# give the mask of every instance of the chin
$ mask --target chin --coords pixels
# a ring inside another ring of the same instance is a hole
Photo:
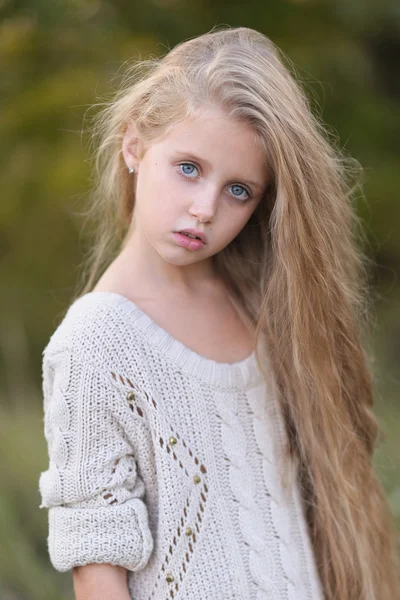
[[[201,261],[204,260],[204,257],[202,258],[194,256],[195,253],[190,253],[190,255],[188,256],[172,257],[174,256],[166,256],[162,257],[165,261],[173,265],[178,266],[184,266],[196,263]]]
[[[164,261],[176,266],[184,266],[198,262],[199,262],[209,257],[200,256],[201,252],[194,252],[190,251],[178,246],[174,251],[168,250],[170,251],[158,252],[159,255]]]

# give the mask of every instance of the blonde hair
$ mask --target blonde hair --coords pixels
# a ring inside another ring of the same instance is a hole
[[[267,343],[274,384],[288,436],[286,470],[297,473],[316,561],[327,600],[396,600],[399,596],[397,535],[393,518],[371,460],[380,429],[373,413],[373,374],[362,338],[367,332],[369,296],[367,270],[368,259],[357,242],[363,233],[352,205],[352,177],[360,170],[357,161],[345,156],[313,113],[306,95],[285,63],[285,57],[265,35],[246,27],[221,27],[177,45],[163,57],[140,61],[128,68],[123,82],[111,102],[104,103],[94,120],[92,140],[96,140],[95,161],[96,180],[90,208],[86,214],[94,228],[95,239],[84,268],[79,296],[91,290],[105,266],[113,259],[125,241],[135,203],[134,188],[122,156],[122,138],[129,124],[134,123],[144,140],[160,139],[177,120],[200,113],[206,105],[218,104],[235,117],[250,123],[264,149],[271,180],[267,192],[245,227],[233,241],[213,258],[217,270]]]

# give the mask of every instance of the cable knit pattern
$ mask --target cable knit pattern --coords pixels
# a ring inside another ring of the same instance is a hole
[[[263,423],[278,423],[278,413],[277,408],[273,403],[261,401],[262,397],[258,392],[257,388],[253,388],[248,394],[250,405],[254,411],[253,424],[256,440],[262,455],[262,470],[264,478],[264,487],[269,490],[270,508],[275,536],[278,540],[279,552],[279,557],[286,579],[286,591],[288,600],[298,600],[303,596],[300,574],[299,569],[299,561],[297,553],[292,553],[291,548],[290,522],[287,517],[288,512],[286,492],[279,481],[278,464],[277,433],[283,434],[283,428],[275,430],[275,448],[273,442],[274,433],[269,426],[269,435],[265,435],[265,431],[262,427]],[[260,592],[258,596],[259,600],[266,597],[277,597],[278,592],[274,589],[273,580],[273,569],[269,572],[259,586],[268,593],[267,596]],[[264,533],[263,540],[268,539]]]
[[[237,600],[324,600],[299,492],[295,476],[291,485],[284,483],[279,465],[286,439],[283,421],[269,385],[258,369],[254,353],[236,364],[219,363],[198,355],[167,333],[131,301],[116,293],[90,292],[73,303],[43,352],[44,431],[48,446],[49,464],[39,479],[40,508],[48,508],[49,520],[48,550],[51,562],[59,572],[90,563],[111,563],[128,569],[128,591],[133,600],[194,599]]]
[[[224,451],[230,462],[230,471],[229,476],[231,488],[238,504],[238,517],[242,535],[248,547],[249,553],[250,570],[253,578],[259,588],[257,599],[268,598],[278,598],[280,593],[276,583],[279,576],[276,569],[276,564],[272,554],[271,541],[267,536],[266,523],[256,500],[256,484],[254,474],[248,467],[247,458],[247,445],[245,433],[237,415],[237,397],[228,404],[218,395],[217,400],[217,406],[222,419],[221,430],[221,437]]]

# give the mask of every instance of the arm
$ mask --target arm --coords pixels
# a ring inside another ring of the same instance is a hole
[[[131,600],[128,590],[127,581],[127,570],[122,567],[109,564],[88,564],[90,565],[75,567],[73,569],[73,581],[76,600],[108,600],[111,598],[114,600]]]
[[[48,544],[49,556],[54,567],[61,572],[91,565],[116,565],[125,569],[124,582],[126,594],[126,570],[137,571],[145,567],[151,555],[153,544],[144,497],[145,491],[143,481],[138,473],[133,449],[119,422],[117,415],[122,400],[109,379],[95,368],[86,357],[81,357],[78,351],[64,349],[46,355],[43,366],[44,390],[45,434],[48,442],[49,462],[47,471],[41,473],[39,484],[42,500],[41,508],[48,508],[49,526]],[[77,578],[78,584],[90,589],[86,576]],[[79,572],[84,573],[97,569],[102,574],[106,568],[92,567]],[[117,568],[108,572],[121,573]],[[115,586],[117,580],[115,576],[111,580]],[[95,583],[99,589],[96,573]]]

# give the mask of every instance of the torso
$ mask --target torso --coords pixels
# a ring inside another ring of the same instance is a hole
[[[233,300],[226,290],[219,286],[208,292],[205,296],[188,299],[181,299],[176,296],[162,296],[147,295],[134,293],[122,283],[106,274],[98,282],[92,291],[112,292],[121,294],[131,301],[148,315],[153,321],[188,348],[206,358],[223,363],[232,363],[246,359],[254,349],[255,343],[254,329],[246,318],[239,306]],[[137,285],[137,289],[141,290],[143,286]]]

